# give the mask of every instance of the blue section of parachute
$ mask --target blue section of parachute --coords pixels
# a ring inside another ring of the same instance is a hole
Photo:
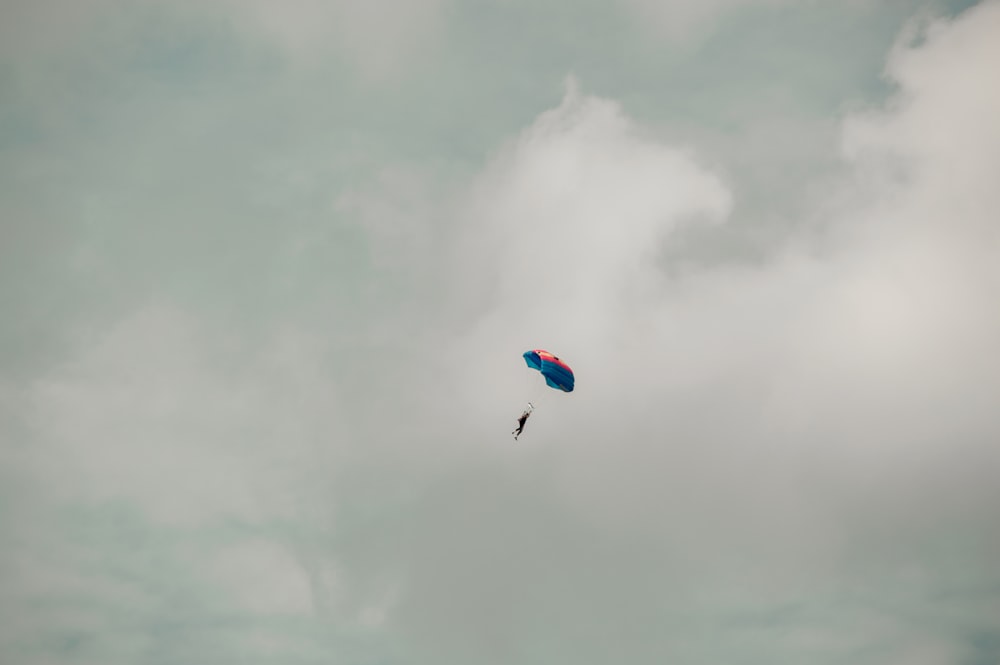
[[[532,369],[539,370],[539,372],[542,368],[541,360],[537,352],[533,351],[526,351],[523,355],[527,365]]]

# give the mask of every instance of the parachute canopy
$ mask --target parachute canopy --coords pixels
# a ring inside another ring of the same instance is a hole
[[[574,374],[570,367],[556,356],[545,350],[537,349],[524,352],[523,357],[528,367],[539,371],[544,377],[546,382],[550,387],[567,392],[572,392],[575,384]]]

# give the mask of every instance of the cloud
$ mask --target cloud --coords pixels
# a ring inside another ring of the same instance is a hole
[[[336,559],[316,555],[336,519],[330,486],[338,465],[334,460],[352,447],[351,427],[343,417],[339,390],[322,369],[325,343],[298,329],[280,329],[257,341],[237,330],[214,326],[173,305],[151,304],[92,337],[79,338],[78,357],[13,392],[22,429],[4,450],[4,477],[32,479],[17,486],[17,508],[6,512],[0,574],[11,601],[0,606],[4,617],[13,619],[14,606],[32,607],[0,633],[0,645],[10,657],[51,652],[60,644],[80,658],[133,660],[160,648],[158,639],[179,639],[171,654],[240,653],[245,650],[293,661],[324,640],[292,641],[267,621],[306,631],[336,615],[357,616],[367,607],[364,621],[377,622],[379,607],[368,608],[370,599],[337,596]]]
[[[232,336],[215,336],[189,315],[172,307],[151,306],[120,322],[78,360],[49,377],[35,381],[26,405],[38,443],[27,461],[60,501],[92,503],[126,500],[156,522],[189,526],[225,518],[251,522],[296,517],[300,508],[294,495],[287,494],[288,473],[296,474],[296,457],[329,450],[327,436],[342,427],[337,414],[337,389],[315,371],[314,340],[290,332],[279,335],[272,348],[256,356],[252,366],[243,363],[247,340]]]
[[[117,0],[100,0],[83,4],[64,0],[16,1],[5,7],[2,52],[11,58],[77,51],[88,46],[84,58],[90,61],[111,50],[120,49],[133,55],[159,40],[159,46],[177,49],[178,54],[202,37],[209,31],[216,47],[226,47],[232,35],[224,29],[235,26],[237,37],[253,45],[269,47],[297,68],[316,68],[334,58],[342,58],[367,80],[389,79],[408,69],[441,33],[445,0],[423,0],[416,2],[377,0],[361,5],[347,1],[297,0],[277,4],[261,0],[219,0],[176,3],[169,8],[151,0],[136,3]]]
[[[582,625],[647,657],[677,656],[688,662],[726,660],[743,644],[747,662],[773,660],[779,634],[788,631],[793,660],[905,661],[917,636],[925,637],[929,662],[978,653],[963,631],[998,631],[996,623],[976,614],[957,627],[947,616],[969,601],[959,589],[995,589],[999,536],[991,513],[998,499],[991,472],[998,467],[996,405],[1000,361],[995,219],[997,163],[996,92],[991,73],[1000,5],[991,3],[925,27],[918,42],[903,42],[892,52],[887,72],[899,89],[882,108],[850,114],[844,121],[844,151],[852,172],[810,221],[763,265],[719,265],[663,270],[657,254],[682,223],[724,221],[732,205],[725,184],[689,156],[649,139],[612,103],[570,91],[560,107],[543,115],[491,164],[468,197],[452,275],[466,319],[443,337],[465,362],[454,365],[449,403],[461,405],[450,425],[469,446],[496,451],[523,400],[535,394],[513,368],[522,349],[541,345],[563,355],[578,371],[578,390],[570,397],[549,391],[518,446],[501,469],[466,468],[470,478],[442,486],[428,506],[412,505],[412,520],[435,539],[408,544],[411,585],[396,619],[432,660],[494,652],[498,661],[514,658],[533,626],[542,623],[563,639],[548,657],[600,660],[589,639],[579,651],[567,645]],[[762,626],[754,638],[700,641],[696,630],[727,636],[727,608],[739,607]],[[884,616],[886,624],[846,640],[857,615]],[[453,532],[491,539],[454,551]],[[464,621],[461,640],[446,640],[459,616]],[[932,599],[955,589],[946,608]]]
[[[14,0],[4,5],[4,20],[0,30],[0,52],[6,57],[56,50],[60,50],[70,44],[75,45],[81,34],[90,34],[100,31],[102,18],[117,8],[118,0],[98,0],[84,4],[61,0],[48,0],[41,2]]]
[[[378,0],[366,3],[355,3],[343,1],[299,0],[278,5],[264,0],[249,2],[218,0],[219,4],[247,29],[279,47],[299,65],[306,65],[327,53],[336,53],[349,59],[366,78],[375,79],[390,77],[408,68],[421,52],[430,48],[441,30],[445,0],[422,0],[418,3],[395,0]]]
[[[768,7],[785,7],[804,3],[800,0],[710,0],[703,2],[687,2],[683,0],[626,0],[625,4],[646,29],[665,36],[676,43],[689,43],[696,36],[701,35],[708,31],[712,23],[727,14],[745,7],[759,6]]]
[[[596,425],[601,403],[614,413],[630,413],[640,405],[683,403],[680,423],[693,431],[659,431],[659,435],[747,441],[762,444],[779,432],[782,447],[814,446],[794,453],[854,456],[884,472],[893,455],[906,451],[951,457],[958,437],[972,447],[994,435],[988,396],[995,393],[997,315],[991,304],[996,287],[993,179],[997,173],[996,130],[988,120],[997,108],[987,68],[974,64],[992,59],[993,4],[957,19],[953,25],[934,24],[920,48],[896,50],[888,70],[902,88],[884,110],[850,116],[845,123],[845,149],[858,177],[833,196],[854,202],[804,230],[769,265],[694,269],[674,275],[659,270],[656,251],[671,240],[671,231],[691,217],[718,220],[729,212],[725,186],[680,153],[636,138],[613,103],[570,95],[560,108],[544,116],[487,171],[473,196],[467,236],[459,246],[459,269],[480,308],[465,352],[478,351],[496,372],[491,348],[516,349],[533,337],[581,363],[581,390],[565,403],[577,404],[588,426],[567,433],[575,448],[595,446],[582,431]],[[935,63],[968,63],[959,77]],[[731,427],[711,422],[713,411],[734,418]],[[606,454],[619,455],[618,442]]]
[[[319,193],[290,241],[271,227],[256,241],[224,223],[203,256],[193,260],[187,236],[141,236],[123,264],[149,284],[111,324],[71,329],[69,361],[1,385],[4,415],[2,581],[6,591],[0,647],[21,662],[84,659],[316,662],[642,662],[990,662],[996,658],[1000,540],[995,521],[998,370],[997,103],[992,77],[999,4],[988,2],[954,19],[917,25],[894,49],[885,72],[897,88],[886,104],[845,118],[842,146],[849,177],[760,262],[683,262],[682,229],[725,231],[742,204],[728,181],[693,152],[673,147],[628,115],[624,105],[568,87],[564,99],[505,144],[459,196],[412,166],[382,169],[375,183]],[[220,256],[236,243],[259,286],[290,278],[282,307],[260,308],[260,318],[209,316],[235,293],[208,279]],[[570,396],[546,389],[518,356],[534,345],[552,348],[577,369],[578,389]],[[143,297],[159,285],[153,274],[190,275],[190,293],[215,295],[207,301]],[[539,407],[517,445],[508,435],[523,401],[537,396]],[[368,241],[329,253],[348,236],[328,229],[351,216]],[[370,247],[373,268],[348,275],[338,270]],[[290,245],[303,251],[261,272],[257,265]],[[294,272],[308,252],[327,277]]]
[[[575,338],[586,344],[624,318],[617,307],[629,308],[651,288],[660,251],[674,228],[695,222],[716,222],[728,214],[731,198],[719,178],[701,168],[684,152],[648,141],[613,101],[581,96],[571,79],[562,105],[543,115],[489,167],[475,186],[464,214],[456,271],[481,289],[472,296],[477,301],[494,305],[484,328],[508,331],[515,339],[537,334],[559,341]],[[490,283],[479,285],[476,275]]]
[[[285,548],[269,541],[243,542],[224,549],[215,554],[210,579],[214,583],[222,582],[227,587],[228,597],[236,599],[241,608],[253,613],[266,615],[309,614],[313,613],[313,603],[308,580],[298,563]]]

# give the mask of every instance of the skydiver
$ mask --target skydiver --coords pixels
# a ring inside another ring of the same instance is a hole
[[[520,417],[517,419],[518,427],[511,433],[514,434],[514,440],[517,440],[524,427],[526,421],[531,414],[533,407],[529,402],[529,408],[524,410]]]

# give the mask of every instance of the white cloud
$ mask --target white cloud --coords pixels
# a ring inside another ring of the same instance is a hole
[[[442,12],[447,0],[376,0],[360,3],[343,0],[295,0],[277,3],[266,0],[216,0],[235,18],[239,19],[244,27],[279,46],[300,65],[307,65],[317,57],[329,53],[339,53],[354,62],[363,74],[373,79],[390,77],[407,68],[420,53],[430,47],[442,28]]]
[[[718,222],[728,214],[731,199],[724,185],[684,152],[648,141],[614,102],[580,95],[572,79],[561,106],[543,115],[491,165],[476,184],[462,215],[456,267],[469,298],[486,312],[469,347],[504,349],[546,340],[568,358],[584,356],[584,349],[599,349],[601,343],[623,341],[623,322],[642,325],[646,303],[662,286],[656,263],[671,232],[684,224]]]
[[[223,584],[226,588],[225,597],[236,603],[240,610],[262,615],[284,614],[311,614],[314,610],[313,601],[307,576],[299,564],[283,546],[273,542],[258,540],[244,542],[220,549],[214,553],[209,567],[210,573],[206,582],[210,584]]]
[[[96,504],[112,500],[132,501],[152,519],[168,524],[193,525],[229,518],[256,522],[299,516],[307,503],[294,489],[312,461],[324,460],[345,443],[336,390],[316,367],[323,351],[319,340],[295,332],[281,333],[268,349],[256,350],[238,336],[210,331],[189,315],[171,307],[153,306],[130,316],[84,352],[76,362],[35,383],[29,399],[32,426],[38,441],[27,462],[59,500]]]
[[[704,0],[697,2],[686,0],[625,0],[624,4],[633,12],[644,28],[665,36],[678,43],[688,43],[696,36],[700,36],[709,30],[712,23],[730,12],[749,6],[780,7],[806,3],[812,0]]]
[[[378,269],[389,271],[407,271],[420,270],[417,261],[426,259],[432,250],[431,237],[434,227],[432,216],[436,214],[430,199],[432,183],[425,177],[411,169],[396,166],[383,168],[377,175],[376,182],[363,187],[349,188],[337,197],[335,210],[356,219],[370,241],[373,251],[371,258]]]
[[[997,107],[993,77],[999,4],[990,2],[895,48],[887,70],[901,88],[884,108],[853,115],[845,122],[844,151],[853,174],[813,223],[765,264],[663,268],[660,252],[686,224],[724,224],[739,201],[696,157],[652,139],[617,104],[573,90],[497,156],[463,200],[446,204],[459,229],[438,230],[420,178],[389,170],[379,187],[397,192],[392,200],[360,187],[339,200],[341,210],[357,213],[388,267],[410,248],[404,272],[422,280],[431,260],[458,293],[436,291],[425,320],[387,315],[373,326],[347,321],[358,342],[334,362],[328,337],[343,321],[332,316],[322,334],[289,329],[254,342],[254,331],[221,330],[181,308],[149,306],[79,347],[75,360],[24,386],[3,386],[9,413],[24,411],[24,447],[4,449],[5,470],[32,480],[10,530],[20,540],[4,559],[8,579],[23,571],[16,599],[69,593],[144,607],[140,625],[117,618],[118,637],[193,610],[192,589],[142,585],[161,564],[233,595],[211,606],[264,614],[337,615],[350,629],[399,641],[409,662],[607,661],[629,647],[638,662],[815,662],[972,661],[963,631],[996,631],[995,565],[1000,549],[995,523],[1000,357]],[[66,557],[86,569],[111,561],[138,586],[58,574],[62,559],[26,565],[31,547],[62,553],[74,537],[50,528],[59,509],[109,506],[133,507],[161,538],[139,553],[101,533]],[[516,446],[508,439],[514,415],[541,382],[520,364],[519,352],[537,344],[561,353],[578,371],[578,390],[569,396],[550,391]],[[310,531],[292,551],[255,527],[270,523]],[[247,525],[250,538],[205,535],[226,519]],[[107,625],[71,614],[52,621],[87,631]],[[289,644],[279,629],[258,633],[265,651]],[[313,29],[288,19],[275,38]],[[337,530],[329,542],[319,535],[337,510]],[[194,532],[209,541],[180,546]]]
[[[473,366],[455,364],[456,436],[512,459],[492,484],[470,480],[481,503],[459,508],[442,499],[426,519],[444,533],[502,501],[532,503],[513,523],[493,524],[513,536],[503,554],[464,550],[461,580],[491,572],[467,591],[450,587],[434,546],[408,559],[423,589],[439,589],[441,618],[490,592],[492,616],[533,612],[524,622],[565,612],[566,624],[609,625],[612,609],[581,605],[584,595],[608,602],[637,578],[647,580],[625,614],[641,622],[664,616],[663,602],[712,632],[726,623],[726,608],[745,606],[755,620],[791,606],[756,643],[765,661],[783,627],[798,620],[796,653],[822,663],[820,654],[883,653],[901,658],[920,635],[930,662],[972,650],[943,618],[949,610],[929,600],[957,584],[995,585],[1000,544],[994,521],[1000,384],[1000,237],[995,220],[1000,201],[994,67],[1000,3],[990,3],[930,29],[922,43],[897,48],[887,69],[901,88],[881,110],[854,114],[845,120],[844,143],[852,173],[819,214],[766,265],[705,267],[669,273],[657,267],[657,250],[684,220],[724,221],[730,205],[725,185],[688,157],[643,135],[614,103],[570,92],[561,107],[545,114],[491,164],[469,196],[453,279],[461,283],[469,326],[453,333],[459,358],[475,359]],[[561,354],[578,370],[577,391],[568,397],[550,390],[517,446],[506,443],[517,410],[534,389],[518,381],[519,352],[537,344]],[[885,626],[846,646],[841,634],[864,612],[885,613]],[[539,556],[564,562],[543,574],[529,567],[516,540],[529,537]],[[494,645],[497,631],[469,617],[468,652]],[[571,584],[591,579],[592,557],[615,569],[617,585],[595,581],[586,595]],[[719,648],[679,635],[658,645],[698,657]],[[402,614],[427,642],[436,625],[432,615]],[[919,570],[920,584],[899,578],[899,570]],[[522,595],[532,595],[539,606],[520,610]],[[432,598],[416,595],[403,603],[416,608]]]
[[[432,48],[441,31],[446,0],[372,0],[363,4],[344,0],[288,0],[279,3],[268,0],[218,0],[178,2],[169,6],[155,1],[93,0],[83,3],[70,0],[15,0],[4,7],[4,20],[0,25],[0,52],[18,58],[33,54],[75,52],[82,47],[89,47],[84,57],[91,58],[106,48],[131,48],[133,37],[155,31],[166,17],[178,22],[172,27],[191,28],[190,20],[201,21],[203,27],[228,23],[237,27],[240,35],[274,48],[296,66],[310,68],[324,63],[332,56],[346,58],[364,77],[374,80],[389,79],[406,70],[425,52]]]
[[[3,19],[0,23],[0,54],[7,56],[21,56],[42,51],[58,51],[70,46],[76,46],[78,37],[101,31],[101,18],[116,9],[120,0],[92,0],[86,3],[74,2],[70,0],[13,0],[5,3],[3,9]]]
[[[835,196],[855,203],[823,222],[824,236],[797,238],[771,264],[758,268],[720,268],[668,277],[656,269],[656,251],[680,222],[693,215],[716,220],[728,214],[728,196],[723,185],[679,153],[640,138],[613,103],[569,95],[561,107],[543,116],[484,176],[474,195],[459,273],[471,281],[482,312],[479,326],[466,341],[498,376],[505,361],[488,350],[547,345],[580,365],[579,391],[564,404],[589,423],[569,436],[583,438],[601,404],[621,415],[656,409],[693,409],[683,422],[641,436],[719,437],[741,443],[738,458],[745,461],[747,445],[765,445],[777,433],[782,447],[798,448],[798,455],[849,456],[884,473],[899,453],[927,455],[924,463],[950,456],[958,439],[968,446],[996,436],[990,396],[997,394],[998,339],[996,233],[998,155],[997,88],[992,81],[998,4],[970,12],[947,29],[936,24],[921,47],[896,49],[888,69],[902,88],[884,111],[848,117],[844,141],[858,177]],[[617,443],[606,454],[618,456]]]

